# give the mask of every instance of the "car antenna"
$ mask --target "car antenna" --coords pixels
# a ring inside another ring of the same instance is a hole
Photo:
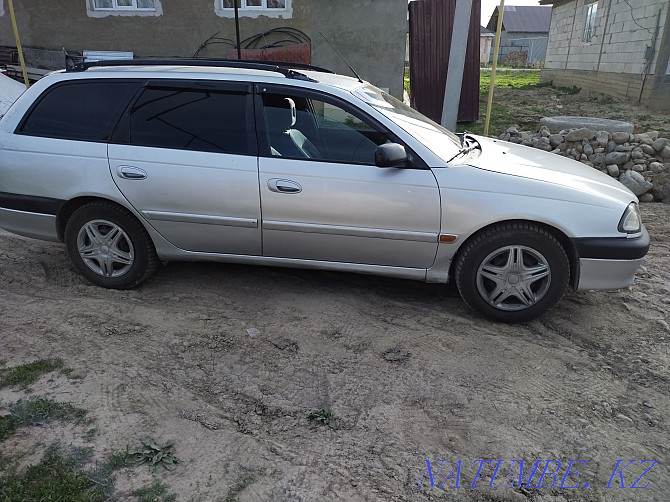
[[[340,58],[341,58],[351,71],[356,77],[360,83],[364,83],[364,82],[359,75],[334,46],[332,44],[323,34],[324,33],[320,32],[319,33],[328,44]]]

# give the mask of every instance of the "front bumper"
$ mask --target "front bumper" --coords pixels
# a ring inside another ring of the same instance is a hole
[[[572,239],[579,258],[579,275],[575,290],[579,291],[596,290],[612,290],[628,286],[633,283],[636,271],[642,263],[650,245],[650,239],[647,231],[643,226],[641,235],[635,238],[598,238]]]

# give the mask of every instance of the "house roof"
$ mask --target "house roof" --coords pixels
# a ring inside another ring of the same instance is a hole
[[[503,30],[510,32],[549,32],[552,6],[509,6],[504,6],[503,25]],[[488,30],[494,30],[497,23],[499,7],[496,7],[491,17],[487,26]]]
[[[492,37],[496,35],[495,34],[484,26],[480,26],[480,36],[488,37]]]

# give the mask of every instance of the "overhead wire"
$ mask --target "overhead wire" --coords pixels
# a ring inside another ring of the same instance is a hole
[[[300,30],[290,27],[279,27],[255,34],[245,39],[240,42],[240,48],[247,49],[262,49],[282,47],[305,43],[311,45],[311,40],[309,36]],[[200,45],[192,57],[197,59],[199,55],[207,46],[211,45],[220,44],[227,45],[233,48],[238,48],[234,41],[228,38],[219,37],[220,30],[200,44]],[[277,40],[273,40],[274,37],[282,37]]]

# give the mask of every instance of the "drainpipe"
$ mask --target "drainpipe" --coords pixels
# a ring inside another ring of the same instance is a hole
[[[15,38],[19,55],[19,58],[22,69],[23,76],[26,88],[30,87],[29,81],[22,48],[18,31],[13,4],[13,0],[8,0],[8,6],[10,11],[10,15]]]
[[[642,80],[638,102],[641,103],[643,93],[646,82],[647,77],[655,54],[655,47],[657,40],[660,28],[660,17],[662,12],[662,8],[657,15],[656,28],[654,33],[652,37],[648,53],[645,58],[646,62],[643,72]]]
[[[234,3],[235,25],[236,29],[236,38],[237,52],[238,60],[241,60],[240,34],[239,21],[239,11],[238,2],[241,0],[235,0]]]

